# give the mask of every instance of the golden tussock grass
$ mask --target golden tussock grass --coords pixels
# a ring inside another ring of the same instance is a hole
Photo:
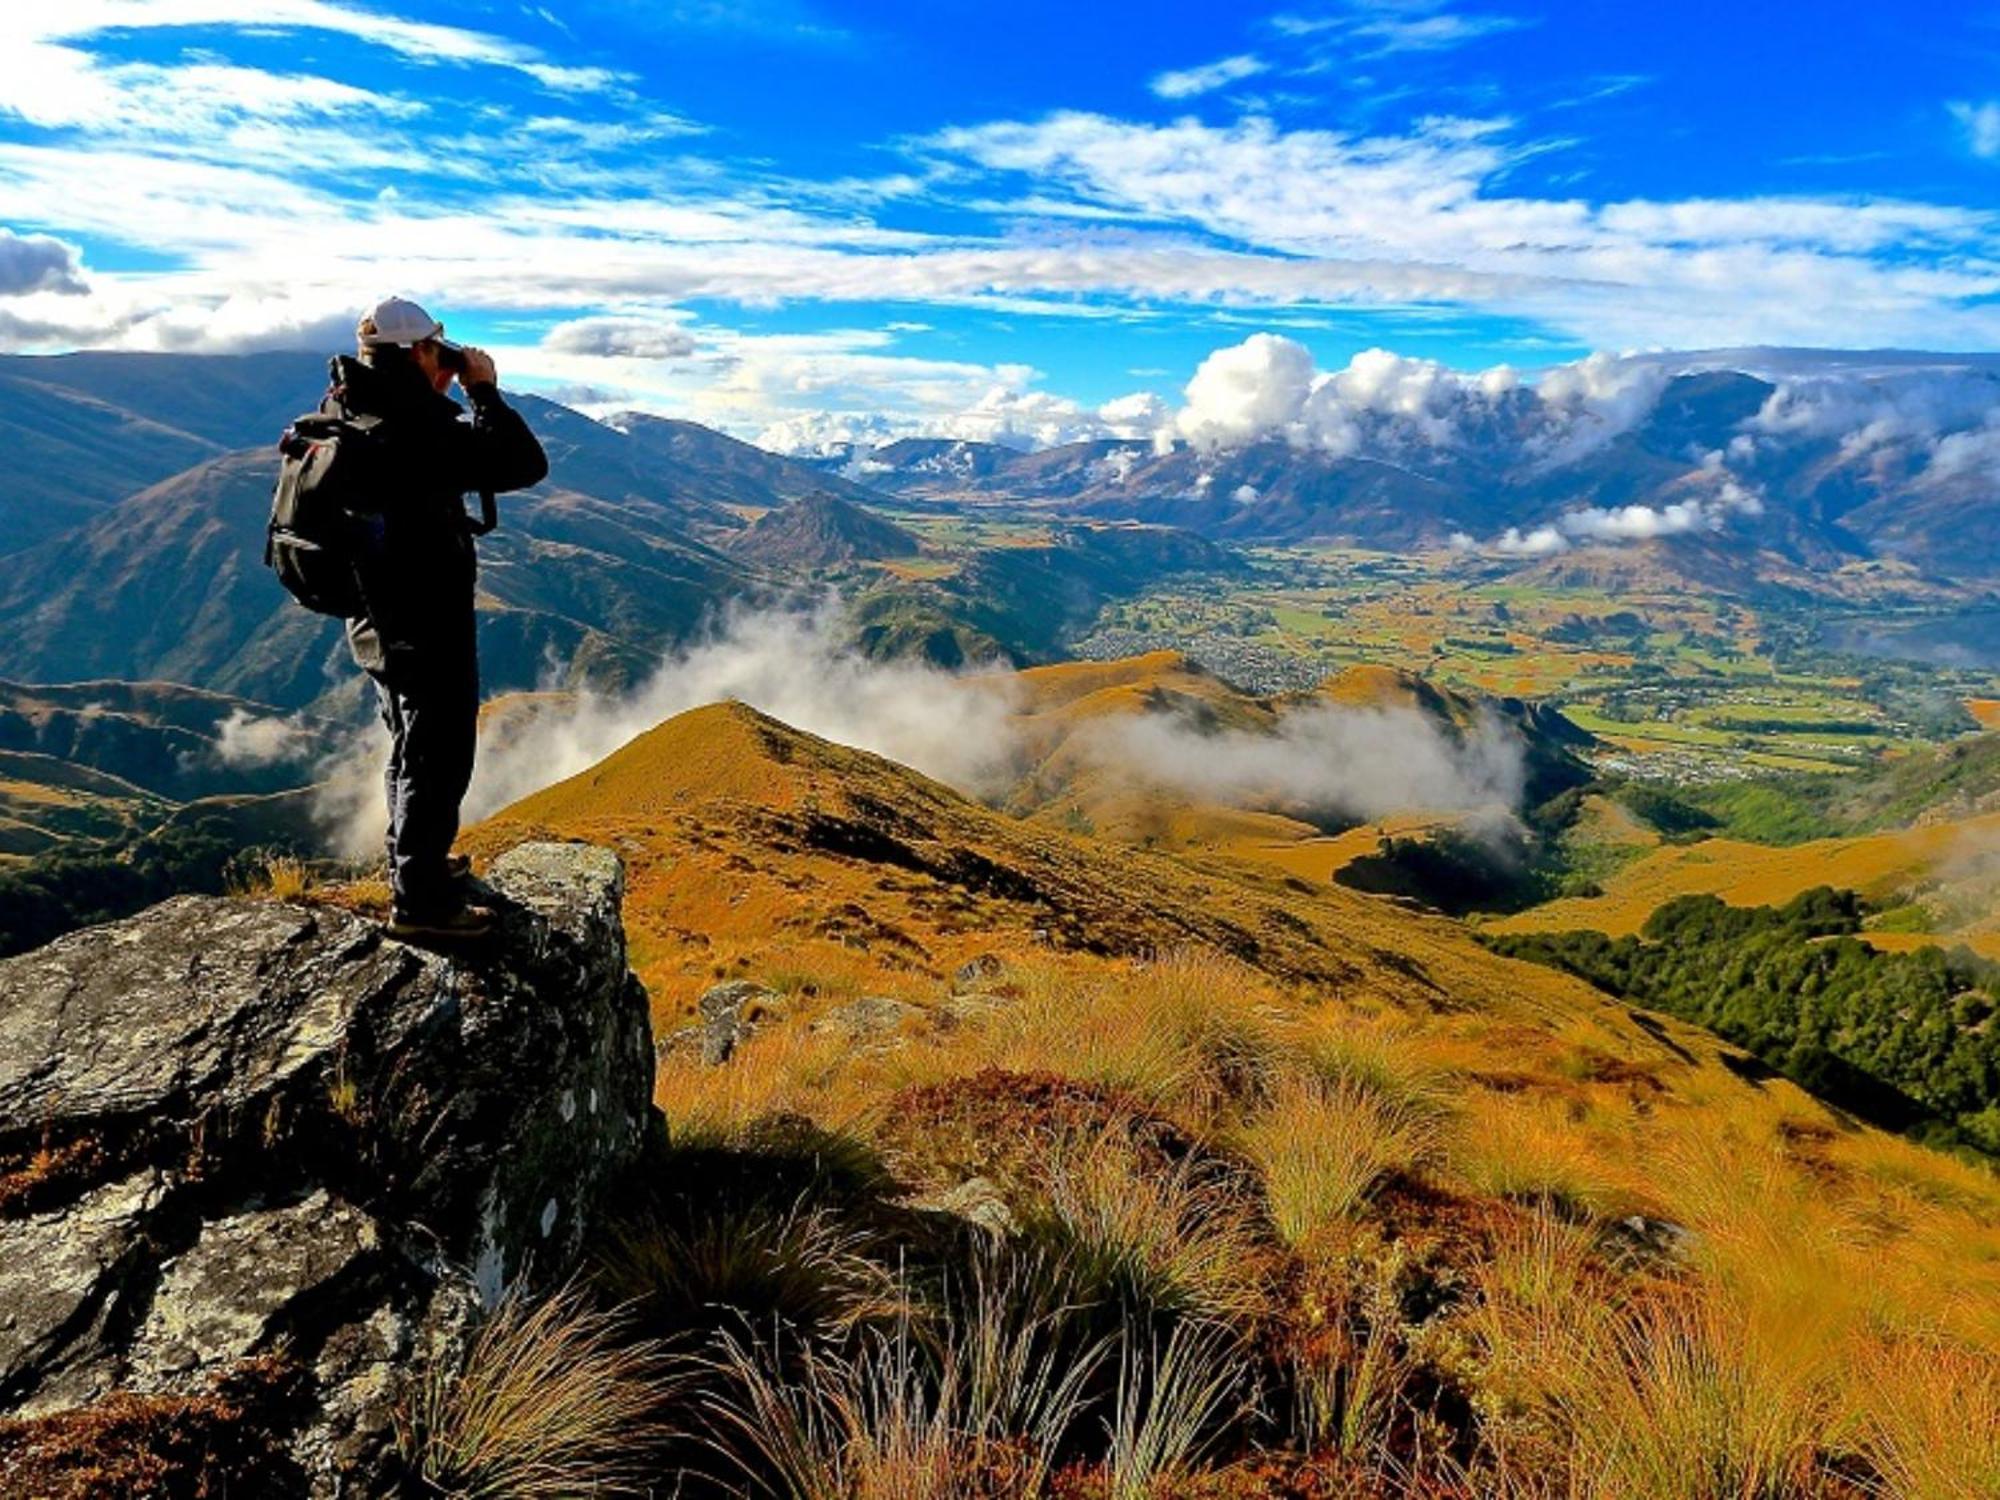
[[[1226,1323],[1253,1321],[1268,1308],[1264,1276],[1272,1261],[1241,1186],[1192,1161],[1142,1177],[1134,1176],[1111,1151],[1092,1148],[1087,1142],[1057,1158],[1047,1177],[1044,1215],[1035,1232],[1087,1267],[1089,1279],[1134,1307]]]
[[[1458,1348],[1482,1426],[1473,1468],[1493,1494],[1605,1497],[1811,1496],[1828,1491],[1825,1465],[1845,1453],[1883,1494],[1943,1495],[1981,1475],[1991,1447],[1963,1441],[1936,1455],[1940,1434],[1978,1429],[1991,1415],[1990,1352],[2000,1345],[2000,1196],[1992,1172],[1867,1129],[1845,1127],[1788,1083],[1752,1088],[1714,1063],[1712,1046],[1679,1060],[1607,1008],[1535,1022],[1473,1011],[1429,1015],[1300,992],[1219,957],[1185,951],[1143,964],[1055,954],[1009,963],[1001,996],[914,1028],[878,1052],[808,1034],[820,998],[809,994],[722,1069],[669,1060],[658,1093],[677,1130],[736,1130],[788,1110],[868,1139],[895,1090],[917,1082],[946,1089],[988,1067],[1085,1080],[1155,1110],[1248,1171],[1228,1178],[1193,1167],[1136,1175],[1131,1153],[1075,1142],[1050,1164],[1022,1230],[1087,1268],[1093,1297],[1238,1329],[1282,1323],[1289,1429],[1389,1475],[1391,1434],[1411,1431],[1411,1392],[1437,1347]],[[1384,1182],[1427,1180],[1490,1207],[1489,1228],[1457,1242],[1455,1310],[1429,1333],[1398,1322],[1409,1278],[1434,1276],[1374,1229]],[[1618,1223],[1633,1213],[1678,1226],[1676,1250],[1633,1258]],[[1312,1315],[1279,1292],[1288,1255],[1316,1285]]]
[[[303,859],[288,854],[271,854],[263,857],[231,886],[231,894],[272,901],[298,901],[315,889],[319,883],[311,865]]]
[[[1747,1333],[1738,1309],[1710,1296],[1692,1294],[1649,1299],[1604,1326],[1567,1373],[1559,1403],[1571,1435],[1571,1474],[1579,1495],[1614,1500],[1797,1500],[1831,1492],[1819,1466],[1837,1422],[1830,1391],[1817,1374],[1771,1361]]]
[[[1446,1149],[1448,1175],[1477,1193],[1520,1203],[1561,1206],[1606,1217],[1633,1211],[1635,1198],[1622,1165],[1612,1153],[1600,1150],[1589,1129],[1593,1106],[1582,1097],[1530,1088],[1517,1092],[1465,1091]]]
[[[1908,1338],[1864,1348],[1850,1393],[1852,1430],[1881,1473],[1883,1492],[1906,1500],[1957,1500],[1962,1497],[2000,1494],[2000,1352]]]
[[[432,1377],[419,1388],[400,1438],[413,1472],[438,1492],[478,1500],[537,1500],[580,1495],[645,1495],[648,1491],[647,1444],[666,1435],[660,1417],[677,1377],[656,1346],[624,1338],[618,1317],[592,1310],[578,1293],[568,1290],[534,1304],[509,1296],[491,1314],[458,1374]]]
[[[1350,1077],[1289,1079],[1279,1085],[1269,1103],[1235,1134],[1238,1144],[1259,1171],[1274,1226],[1287,1242],[1298,1246],[1324,1227],[1357,1213],[1378,1183],[1391,1174],[1411,1172],[1430,1161],[1439,1141],[1439,1114],[1401,1094],[1380,1091]]]

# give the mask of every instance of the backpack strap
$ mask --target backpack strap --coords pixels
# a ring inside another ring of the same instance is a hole
[[[477,520],[467,516],[464,524],[469,535],[476,537],[486,535],[497,527],[497,507],[495,495],[491,490],[481,490],[479,494],[480,514]]]

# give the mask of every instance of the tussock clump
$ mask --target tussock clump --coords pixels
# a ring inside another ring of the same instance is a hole
[[[1827,1388],[1810,1373],[1767,1360],[1746,1331],[1741,1313],[1710,1296],[1696,1294],[1645,1300],[1608,1325],[1571,1368],[1559,1403],[1571,1437],[1571,1472],[1581,1495],[1610,1500],[1642,1495],[1659,1500],[1798,1500],[1834,1493],[1821,1458],[1833,1446],[1836,1423]]]
[[[1953,1497],[2000,1494],[2000,1353],[1911,1338],[1879,1346],[1867,1354],[1855,1395],[1858,1410],[1853,1415],[1862,1447],[1881,1479],[1880,1492],[1907,1500],[1949,1500]]]
[[[1583,1129],[1578,1106],[1568,1099],[1532,1094],[1495,1096],[1491,1094],[1468,1097],[1449,1139],[1448,1162],[1460,1180],[1476,1192],[1530,1206],[1546,1208],[1579,1220],[1625,1208],[1628,1196],[1608,1178]]]
[[[510,1296],[488,1319],[460,1372],[433,1374],[413,1400],[401,1436],[406,1462],[419,1478],[438,1492],[475,1500],[550,1500],[581,1495],[645,1495],[652,1477],[650,1448],[668,1436],[662,1415],[679,1377],[655,1344],[629,1339],[619,1317],[592,1310],[579,1293],[571,1289],[534,1304]]]
[[[1254,1203],[1234,1180],[1208,1172],[1198,1159],[1147,1175],[1135,1176],[1109,1151],[1100,1152],[1081,1142],[1059,1156],[1052,1166],[1043,1200],[1027,1215],[1028,1234],[1061,1252],[1078,1269],[1081,1294],[1120,1309],[1143,1325],[1188,1318],[1246,1325],[1268,1311],[1269,1280],[1274,1264],[1269,1236]]]
[[[1149,1500],[1189,1473],[1222,1439],[1231,1425],[1245,1417],[1244,1361],[1233,1332],[1226,1325],[1183,1323],[1162,1343],[1126,1346],[1105,1463],[1107,1500]]]
[[[308,861],[291,854],[269,853],[258,858],[230,883],[230,894],[252,898],[281,902],[298,901],[314,891],[321,883],[315,869]]]
[[[782,1328],[804,1339],[831,1339],[862,1323],[892,1315],[901,1306],[891,1274],[867,1254],[873,1236],[844,1224],[828,1210],[807,1208],[803,1200],[782,1211],[765,1205],[727,1206],[685,1225],[631,1220],[608,1233],[600,1251],[595,1279],[606,1294],[630,1307],[632,1316],[657,1336],[672,1337],[745,1324],[762,1329]]]
[[[1273,1222],[1287,1243],[1299,1245],[1325,1226],[1358,1213],[1378,1184],[1391,1175],[1413,1172],[1433,1156],[1439,1139],[1435,1116],[1407,1102],[1403,1095],[1379,1092],[1343,1077],[1331,1082],[1312,1078],[1286,1080],[1267,1106],[1237,1133],[1238,1141],[1259,1172]]]
[[[1067,1269],[1041,1258],[988,1253],[975,1263],[968,1285],[949,1302],[953,1315],[929,1324],[907,1315],[888,1327],[866,1330],[848,1350],[786,1350],[781,1339],[725,1339],[710,1366],[716,1380],[703,1401],[717,1451],[763,1491],[799,1500],[1003,1500],[1043,1494],[1053,1469],[1083,1424],[1111,1344],[1089,1338],[1056,1292],[1071,1280]]]

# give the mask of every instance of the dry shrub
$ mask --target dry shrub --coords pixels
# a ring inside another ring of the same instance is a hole
[[[1301,1289],[1300,1306],[1284,1350],[1292,1397],[1294,1431],[1310,1451],[1369,1461],[1384,1458],[1392,1426],[1402,1409],[1412,1365],[1403,1339],[1400,1285],[1406,1264],[1399,1247],[1384,1247],[1378,1255],[1311,1265]]]
[[[1278,1086],[1270,1103],[1236,1134],[1245,1153],[1258,1168],[1274,1225],[1285,1241],[1296,1246],[1327,1225],[1357,1213],[1379,1181],[1391,1174],[1412,1171],[1429,1158],[1438,1140],[1436,1117],[1397,1095],[1378,1093],[1348,1078],[1288,1079]]]
[[[275,1429],[288,1425],[282,1412],[296,1396],[297,1372],[272,1355],[246,1361],[217,1377],[209,1391],[190,1395],[139,1395],[119,1391],[92,1405],[29,1420],[0,1419],[0,1466],[6,1493],[43,1500],[97,1500],[111,1496],[146,1496],[161,1500],[219,1500],[232,1495],[292,1493],[303,1487],[303,1476],[288,1459]]]
[[[573,1288],[534,1303],[510,1294],[486,1321],[461,1371],[435,1373],[420,1385],[402,1430],[405,1459],[422,1481],[464,1500],[536,1500],[585,1495],[644,1495],[650,1475],[649,1450],[667,1436],[659,1416],[678,1379],[656,1343],[627,1341],[620,1316],[595,1312]]]

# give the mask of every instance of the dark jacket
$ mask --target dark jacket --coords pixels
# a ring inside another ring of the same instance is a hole
[[[539,483],[549,470],[543,449],[520,415],[503,402],[495,385],[483,383],[470,387],[471,420],[456,401],[435,391],[414,362],[390,355],[372,364],[342,355],[331,361],[331,387],[320,408],[329,415],[381,417],[379,499],[365,508],[365,533],[359,575],[368,612],[348,625],[349,645],[358,664],[376,677],[395,677],[472,659],[476,562],[463,499],[468,493],[512,491]]]

